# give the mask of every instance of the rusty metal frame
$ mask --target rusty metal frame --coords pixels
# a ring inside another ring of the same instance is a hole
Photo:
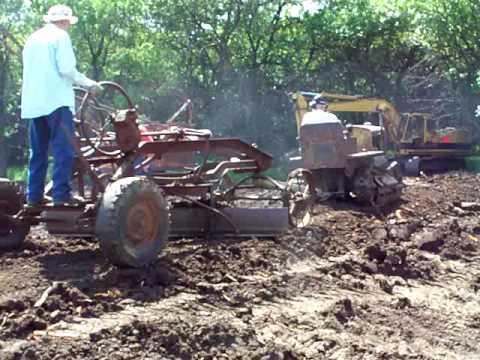
[[[162,161],[167,155],[188,153],[197,160],[194,169],[187,166],[177,166],[174,170],[156,169],[144,175],[153,181],[164,191],[165,195],[182,200],[191,206],[185,206],[175,202],[170,205],[174,216],[188,216],[192,211],[200,216],[187,227],[188,219],[177,218],[172,221],[179,224],[172,234],[178,235],[183,227],[190,234],[218,232],[237,236],[243,234],[272,235],[275,231],[272,223],[262,229],[262,218],[269,218],[269,209],[256,209],[255,216],[245,216],[247,209],[237,209],[218,207],[218,201],[222,201],[222,196],[227,192],[242,188],[255,187],[245,183],[252,179],[266,179],[272,183],[274,188],[280,189],[281,185],[260,173],[270,168],[273,160],[270,155],[247,143],[235,138],[212,138],[210,130],[204,130],[185,128],[176,124],[162,124],[163,129],[158,131],[148,131],[142,134],[156,139],[152,141],[141,141],[133,151],[119,152],[114,138],[107,137],[100,139],[106,150],[114,155],[109,156],[91,146],[98,140],[78,138],[70,139],[77,156],[77,161],[72,180],[76,180],[79,195],[86,200],[74,206],[58,207],[50,205],[40,206],[36,208],[25,208],[12,218],[12,222],[34,224],[45,223],[52,234],[68,234],[82,236],[90,236],[94,234],[94,222],[100,194],[104,192],[108,183],[124,177],[134,176],[155,161]],[[231,187],[219,192],[217,187],[225,177],[232,173],[245,174],[244,178]],[[111,169],[106,173],[100,173],[107,166]],[[208,226],[199,224],[203,221],[208,222]],[[244,197],[255,201],[255,197]],[[182,112],[189,106],[183,105]],[[277,215],[282,211],[273,210]],[[219,224],[214,225],[212,218]],[[87,102],[84,98],[81,105]]]

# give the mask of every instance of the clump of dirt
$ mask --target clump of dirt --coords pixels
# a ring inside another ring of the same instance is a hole
[[[256,340],[252,329],[247,327],[241,328],[218,319],[203,319],[192,314],[193,318],[198,321],[170,320],[161,323],[149,322],[135,320],[130,324],[113,329],[105,330],[91,334],[89,339],[74,343],[65,343],[61,346],[73,353],[69,353],[76,358],[92,358],[98,355],[124,359],[147,357],[153,354],[159,358],[192,359],[192,354],[195,359],[235,358],[248,358],[267,359],[276,358],[277,352],[274,345],[265,346]],[[19,350],[14,356],[27,353],[55,357],[59,350],[56,344],[51,344],[48,351],[40,344],[30,344]],[[92,342],[96,346],[87,346]]]
[[[102,256],[94,240],[51,237],[41,228],[34,228],[22,250],[0,254],[0,358],[136,359],[141,358],[194,359],[435,359],[476,358],[480,350],[480,308],[477,301],[480,287],[480,227],[478,223],[480,209],[479,176],[465,173],[451,173],[424,178],[408,178],[402,202],[380,212],[343,201],[316,204],[312,225],[301,229],[293,229],[277,239],[182,239],[168,242],[164,253],[153,265],[140,269],[119,269],[110,265]]]
[[[0,303],[0,313],[7,314],[4,318],[3,326],[0,330],[0,339],[8,338],[13,336],[21,338],[31,334],[34,330],[44,330],[49,326],[63,320],[71,320],[74,316],[89,317],[93,317],[106,311],[117,311],[121,308],[113,304],[96,302],[72,285],[64,283],[54,283],[42,293],[42,296],[33,304],[31,300],[27,301],[16,299],[8,299],[4,303]]]
[[[352,302],[349,298],[344,298],[337,301],[333,304],[322,315],[333,317],[336,321],[342,325],[346,324],[347,322],[355,316],[354,308]]]

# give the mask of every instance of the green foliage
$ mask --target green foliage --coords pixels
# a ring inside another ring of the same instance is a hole
[[[8,168],[6,175],[7,178],[13,181],[16,181],[27,182],[27,179],[28,171],[26,166],[12,166]]]
[[[480,25],[475,16],[479,13],[480,3],[473,0],[393,0],[318,0],[316,10],[299,12],[304,1],[295,0],[66,0],[81,21],[70,29],[79,69],[94,79],[118,81],[132,96],[140,111],[153,120],[164,121],[189,97],[194,103],[194,120],[198,126],[211,128],[216,135],[235,136],[256,144],[278,158],[296,147],[296,129],[288,93],[295,90],[332,91],[353,94],[376,95],[391,100],[403,111],[434,112],[435,116],[449,117],[451,123],[469,124],[474,122],[473,110],[479,102],[475,94],[478,90],[477,76],[480,60]],[[26,165],[26,126],[19,118],[19,96],[21,76],[21,46],[28,35],[42,24],[42,16],[57,0],[32,0],[30,4],[22,0],[1,0],[0,8],[0,177],[7,163],[13,167]]]
[[[480,2],[473,0],[459,0],[455,1],[443,0],[432,0],[419,5],[419,24],[423,42],[430,50],[443,76],[449,80],[455,90],[455,94],[460,100],[462,117],[473,119],[473,114],[479,98],[474,94],[479,92],[479,88],[476,80],[480,63],[480,44],[478,40],[480,36],[480,24],[477,17],[480,10]]]

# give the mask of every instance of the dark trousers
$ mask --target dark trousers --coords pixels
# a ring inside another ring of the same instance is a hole
[[[29,132],[30,138],[30,152],[27,197],[29,202],[36,202],[42,199],[44,195],[45,179],[48,166],[48,152],[50,144],[54,161],[53,166],[53,185],[52,194],[54,202],[64,202],[70,200],[70,182],[75,153],[71,143],[74,137],[74,130],[73,115],[68,107],[60,107],[49,115],[31,119]]]

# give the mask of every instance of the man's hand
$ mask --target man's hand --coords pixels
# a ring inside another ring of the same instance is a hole
[[[94,97],[99,95],[103,89],[103,87],[97,82],[96,82],[88,88],[88,92]]]

